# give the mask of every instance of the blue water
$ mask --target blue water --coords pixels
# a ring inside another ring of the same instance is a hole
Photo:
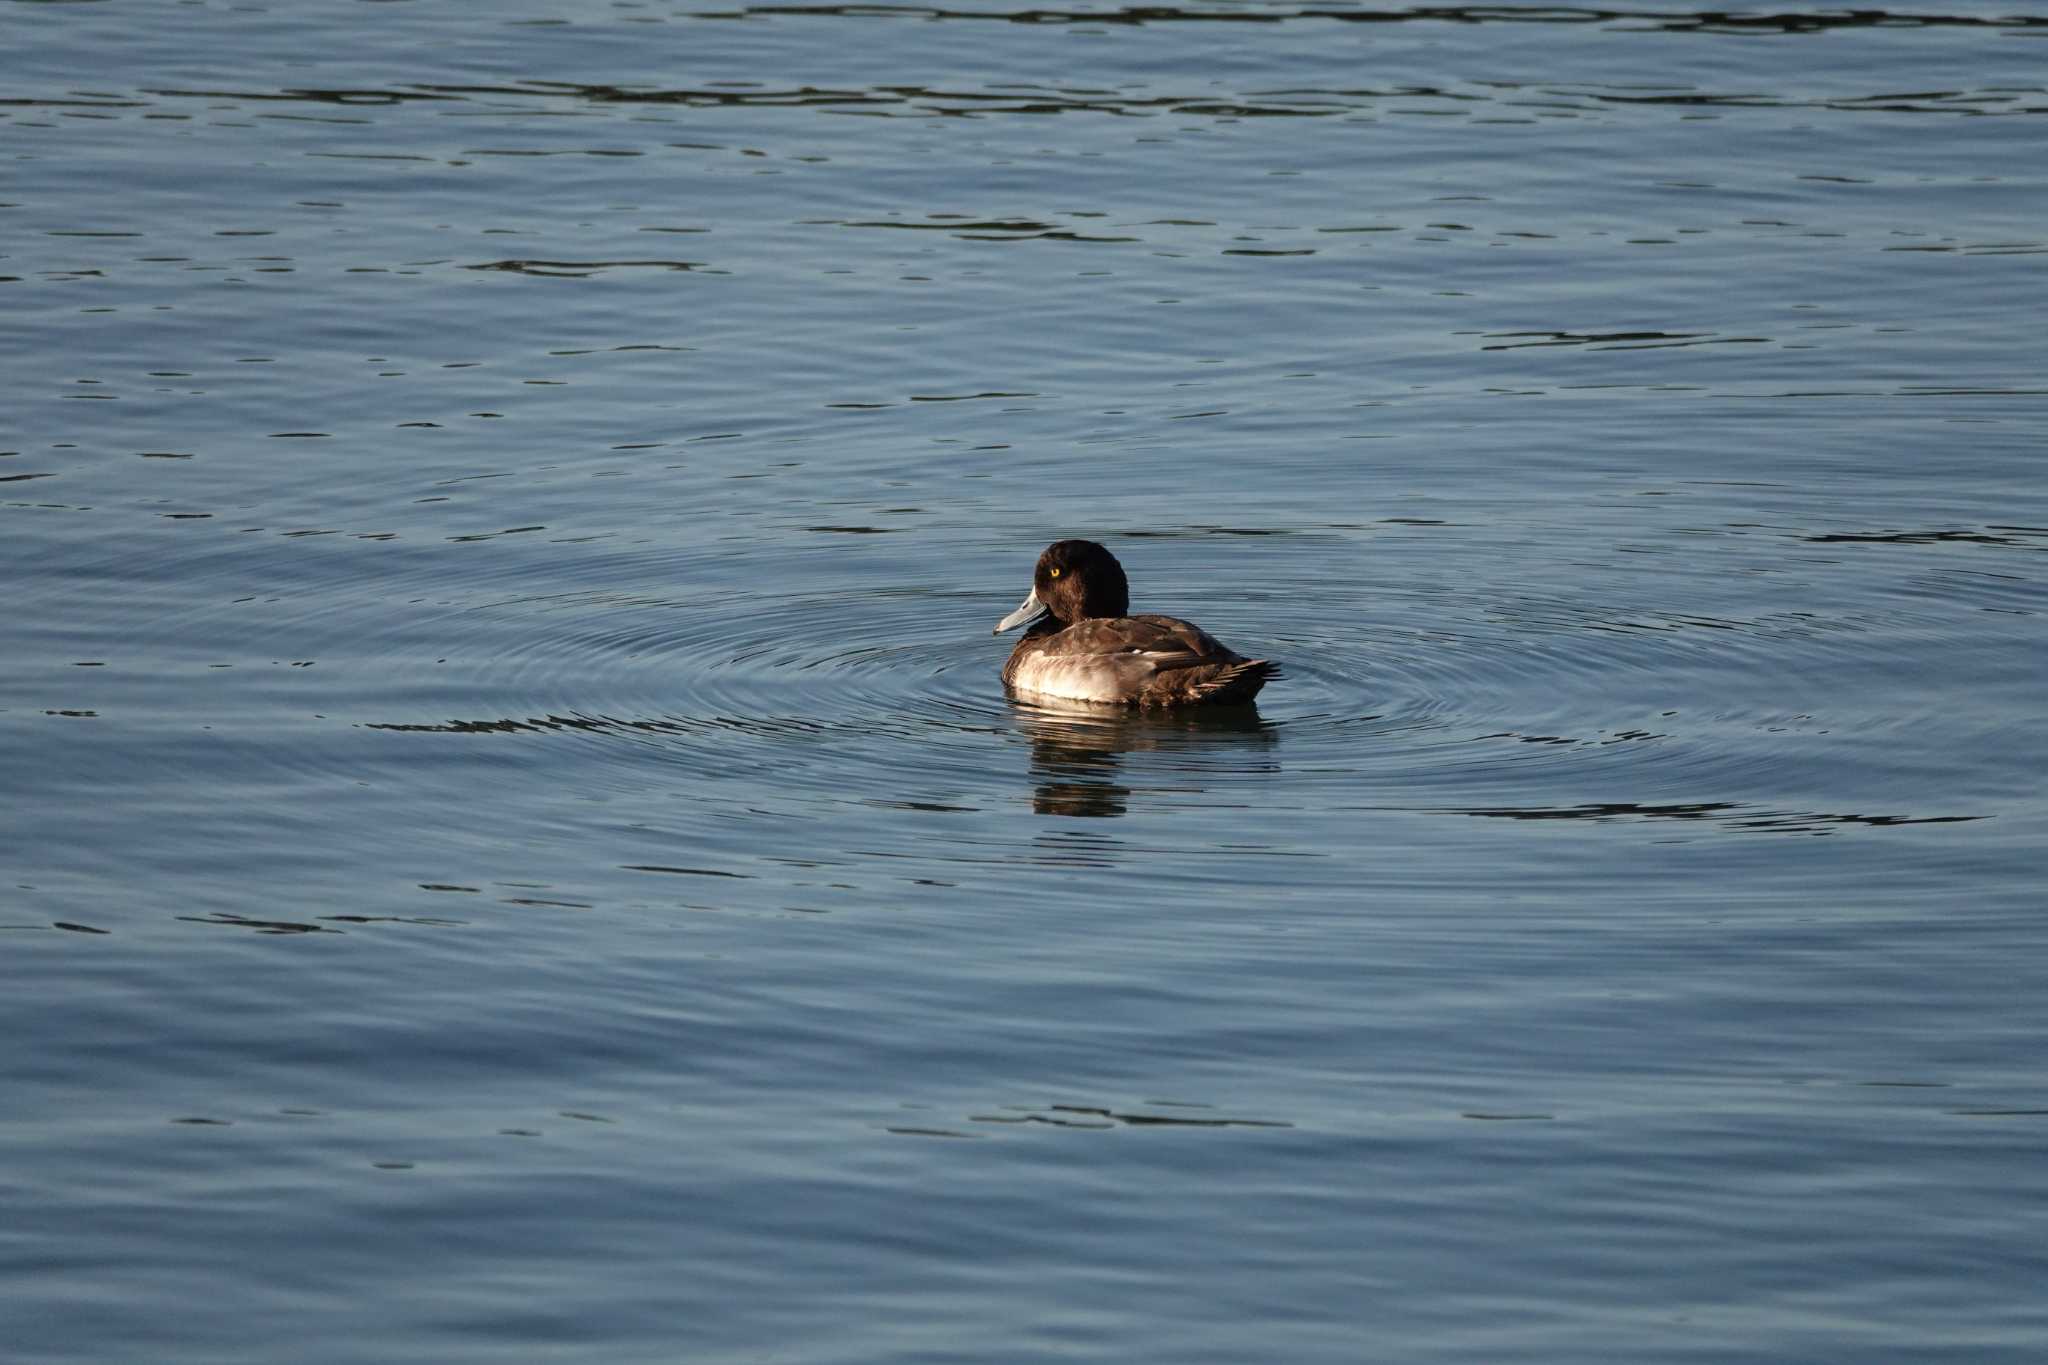
[[[13,3],[0,6],[0,1086],[0,1336],[8,1362],[773,1361],[2037,1361],[2048,1338],[2048,919],[2044,919],[2048,316],[2048,19],[1969,2],[1921,12],[1309,8],[356,3]],[[1068,535],[1111,546],[1142,610],[1170,611],[1287,670],[1248,713],[1068,715],[1004,696],[992,626],[1022,596],[1038,549]]]

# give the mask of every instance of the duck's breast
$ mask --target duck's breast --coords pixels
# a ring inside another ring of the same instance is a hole
[[[1139,697],[1146,683],[1157,673],[1157,662],[1136,654],[1053,654],[1040,651],[1030,653],[1014,661],[1014,666],[1006,671],[1006,682],[1019,690],[1066,700],[1093,702],[1127,702]]]

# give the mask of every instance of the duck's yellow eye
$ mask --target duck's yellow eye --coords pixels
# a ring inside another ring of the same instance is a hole
[[[1062,568],[1055,566],[1048,568],[1049,577],[1056,579],[1060,577],[1062,573]]]

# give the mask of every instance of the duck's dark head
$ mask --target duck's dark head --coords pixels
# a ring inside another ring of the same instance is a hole
[[[993,633],[998,634],[1049,616],[1063,627],[1085,619],[1128,616],[1129,602],[1127,578],[1115,557],[1101,545],[1087,540],[1063,540],[1048,547],[1039,557],[1034,571],[1032,590],[1019,607],[1000,622]]]

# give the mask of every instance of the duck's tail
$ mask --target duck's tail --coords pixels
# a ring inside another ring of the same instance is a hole
[[[1212,673],[1202,669],[1202,676],[1190,680],[1185,688],[1189,702],[1209,704],[1243,703],[1252,701],[1268,680],[1281,675],[1280,665],[1273,660],[1240,660],[1220,667]]]

